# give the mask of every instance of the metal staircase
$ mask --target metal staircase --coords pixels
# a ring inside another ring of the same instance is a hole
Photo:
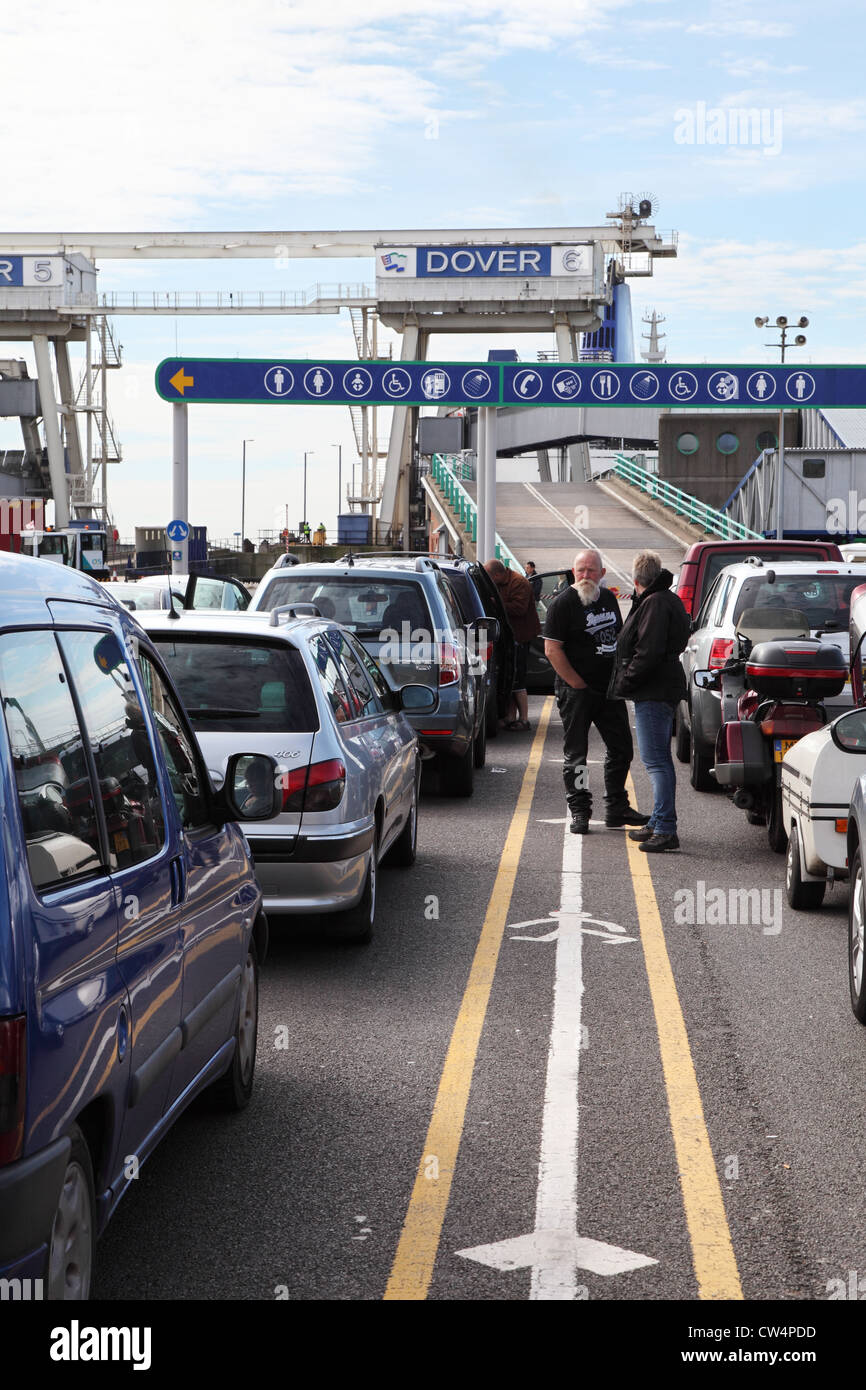
[[[117,341],[111,321],[107,315],[95,315],[91,317],[85,365],[78,382],[74,406],[75,411],[84,416],[86,437],[83,472],[70,474],[70,507],[73,513],[89,510],[101,512],[107,523],[109,519],[107,503],[107,465],[122,461],[122,448],[108,409],[108,390],[107,373],[122,367],[122,347]]]

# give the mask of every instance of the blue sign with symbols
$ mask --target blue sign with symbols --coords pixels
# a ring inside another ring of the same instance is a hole
[[[156,387],[160,397],[171,402],[373,405],[580,406],[608,405],[673,409],[717,407],[748,408],[845,407],[866,408],[866,366],[797,366],[629,364],[593,362],[571,363],[458,363],[200,359],[172,359],[162,362],[156,370]]]
[[[174,519],[166,527],[166,534],[171,541],[176,543],[186,541],[189,535],[189,523],[180,519]]]

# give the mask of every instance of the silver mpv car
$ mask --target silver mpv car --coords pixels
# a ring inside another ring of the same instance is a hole
[[[349,631],[319,617],[297,615],[297,605],[260,614],[142,612],[136,615],[159,650],[179,690],[215,783],[220,786],[229,756],[239,749],[267,752],[276,759],[282,780],[282,812],[271,820],[259,821],[246,832],[268,913],[330,914],[328,929],[346,940],[368,941],[374,924],[378,863],[389,850],[398,864],[414,863],[421,762],[416,735],[401,710],[422,708],[434,703],[435,695],[425,687],[409,686],[393,693],[371,657]]]

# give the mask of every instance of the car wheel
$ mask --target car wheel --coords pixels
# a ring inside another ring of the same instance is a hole
[[[690,731],[684,721],[681,708],[676,712],[675,727],[675,752],[678,762],[685,764],[690,762],[691,740]]]
[[[402,867],[411,867],[415,862],[417,850],[417,817],[420,781],[420,767],[414,778],[413,798],[408,818],[398,838],[394,844],[391,854],[394,863]]]
[[[803,880],[801,856],[797,826],[793,823],[788,840],[786,862],[786,894],[789,905],[796,910],[807,910],[819,907],[823,901],[826,885],[824,881],[812,882]]]
[[[860,1023],[866,1023],[866,971],[864,967],[864,936],[866,932],[866,902],[864,898],[864,878],[861,856],[859,848],[855,853],[851,867],[851,888],[849,904],[849,947],[848,951],[850,996],[853,1011]]]
[[[696,739],[692,736],[690,740],[690,782],[692,787],[699,791],[712,791],[716,785],[710,774],[710,768],[712,764],[712,758],[698,751]]]
[[[333,921],[334,934],[339,940],[353,944],[366,944],[371,942],[375,918],[377,894],[378,866],[378,833],[374,833],[365,883],[361,898],[356,906],[334,916]]]
[[[440,784],[443,795],[451,797],[469,797],[473,794],[474,784],[474,748],[471,743],[465,754],[461,756],[441,755],[440,764]]]
[[[238,1112],[246,1107],[252,1095],[254,1078],[258,1019],[258,964],[255,943],[251,937],[242,973],[237,1023],[235,1031],[235,1048],[230,1069],[209,1088],[211,1097],[220,1108]]]
[[[473,745],[473,763],[475,768],[479,769],[484,766],[486,759],[486,741],[487,737],[486,718],[482,723],[476,735]]]
[[[71,1148],[53,1222],[47,1258],[46,1291],[49,1301],[82,1300],[88,1299],[92,1270],[94,1242],[94,1189],[92,1164],[89,1150],[81,1130],[75,1124],[71,1131]]]
[[[776,853],[784,853],[787,845],[787,834],[785,830],[783,817],[780,787],[774,787],[770,794],[769,812],[767,819],[767,831],[769,847]]]

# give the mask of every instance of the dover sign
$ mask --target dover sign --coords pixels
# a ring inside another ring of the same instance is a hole
[[[517,278],[579,276],[591,275],[593,268],[593,247],[589,244],[571,246],[531,245],[453,246],[380,248],[376,257],[377,276],[380,281],[404,278],[434,279],[451,278]]]

